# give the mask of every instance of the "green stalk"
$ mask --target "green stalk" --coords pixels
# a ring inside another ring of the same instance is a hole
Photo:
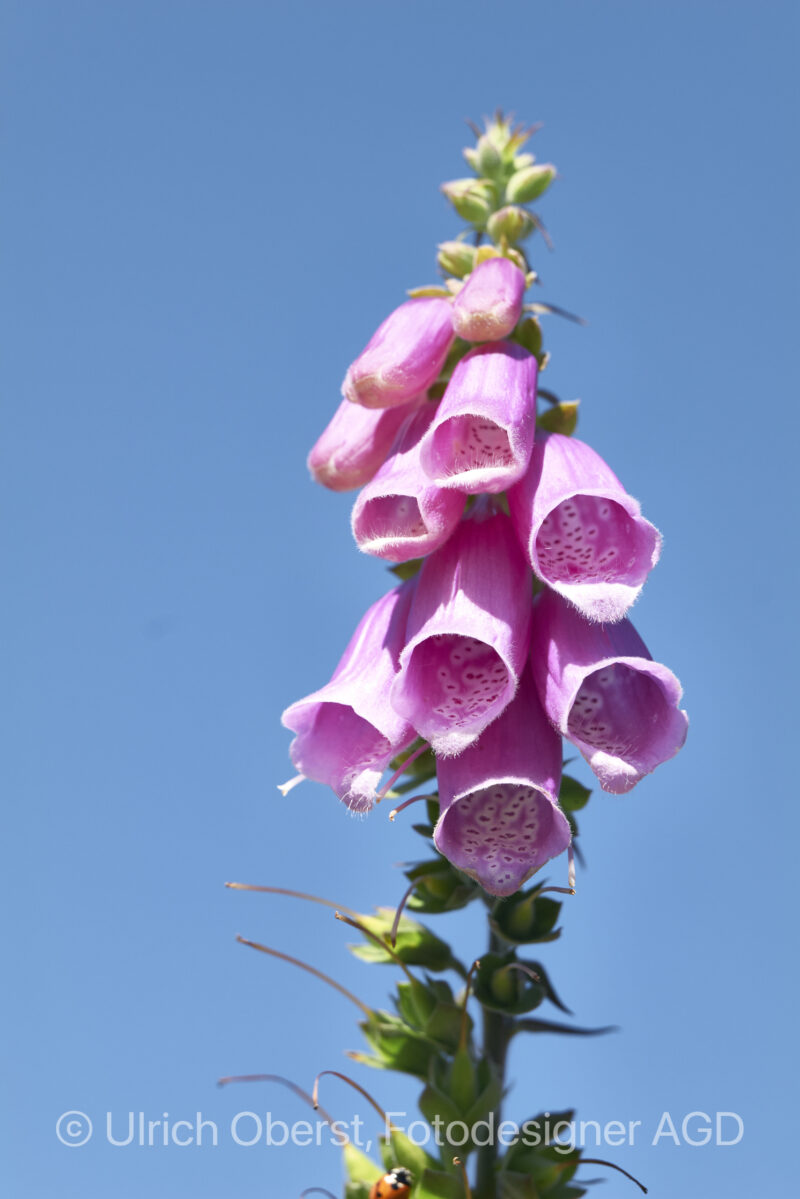
[[[476,1199],[496,1199],[496,1189],[497,1133],[502,1117],[502,1095],[505,1089],[505,1083],[507,1052],[511,1037],[513,1018],[496,1011],[483,1007],[482,1021],[483,1035],[483,1051],[495,1070],[500,1086],[500,1098],[494,1111],[489,1117],[493,1123],[494,1134],[487,1145],[480,1147],[477,1152],[477,1166]],[[507,948],[504,941],[494,930],[490,930],[488,950],[494,954],[502,954]]]

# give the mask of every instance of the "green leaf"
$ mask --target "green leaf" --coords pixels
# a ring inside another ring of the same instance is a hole
[[[529,1175],[508,1171],[503,1171],[497,1174],[497,1191],[498,1199],[539,1199],[540,1194],[533,1180]]]
[[[567,775],[563,775],[559,795],[559,804],[566,813],[578,811],[585,807],[591,795],[591,790],[587,788],[577,780]]]
[[[541,963],[533,961],[526,961],[524,964],[531,968],[535,973],[539,975],[546,998],[562,1011],[568,1015],[573,1015],[572,1011],[565,1005],[558,995],[544,968]]]
[[[364,1183],[371,1186],[377,1178],[382,1176],[382,1167],[375,1163],[349,1141],[343,1148],[344,1166],[348,1183]]]
[[[577,428],[579,405],[580,401],[571,401],[561,402],[547,409],[537,417],[536,427],[545,431],[557,433],[567,436],[572,436]]]
[[[426,1170],[422,1175],[413,1192],[413,1199],[463,1199],[463,1184],[460,1177],[442,1171]]]
[[[387,1171],[396,1166],[401,1166],[409,1170],[415,1179],[419,1179],[427,1168],[435,1168],[438,1163],[419,1145],[415,1144],[407,1135],[398,1129],[393,1129],[388,1138],[381,1138],[379,1144],[380,1150],[384,1165]]]
[[[618,1026],[606,1026],[595,1028],[584,1028],[536,1018],[527,1018],[518,1022],[513,1030],[514,1035],[519,1032],[538,1032],[585,1036],[603,1035],[619,1031]]]

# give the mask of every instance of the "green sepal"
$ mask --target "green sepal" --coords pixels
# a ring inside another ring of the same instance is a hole
[[[514,895],[497,903],[490,918],[491,927],[511,944],[524,944],[555,941],[561,934],[561,930],[555,928],[563,904],[540,894],[541,887],[537,886],[527,892]]]
[[[393,1129],[388,1138],[379,1138],[379,1148],[384,1165],[387,1172],[396,1166],[401,1166],[410,1171],[414,1179],[419,1179],[426,1169],[435,1168],[439,1163],[424,1150],[422,1146],[416,1144],[404,1133],[398,1129]]]
[[[472,1127],[480,1120],[487,1118],[491,1111],[495,1111],[499,1106],[502,1095],[502,1088],[494,1070],[486,1059],[482,1059],[478,1064],[477,1074],[478,1096],[466,1113],[464,1117],[468,1127]]]
[[[544,986],[535,982],[522,971],[506,969],[517,960],[513,950],[505,955],[483,954],[474,981],[474,993],[477,1000],[486,1008],[510,1015],[519,1015],[532,1011],[541,1004],[546,994]]]
[[[421,568],[424,559],[412,559],[403,563],[399,563],[389,567],[388,570],[401,580],[404,581],[415,576]]]
[[[453,968],[454,961],[450,946],[423,925],[404,915],[400,919],[397,929],[396,943],[392,952],[389,939],[395,916],[395,909],[379,907],[375,916],[361,916],[360,920],[367,929],[388,943],[385,949],[371,940],[349,946],[350,951],[361,960],[377,963],[392,964],[393,954],[408,966],[423,966],[430,971],[439,972]]]
[[[426,1035],[451,1052],[455,1050],[459,1042],[462,1016],[462,1009],[454,1003],[443,1003],[439,1002],[427,1020],[425,1027]],[[471,1032],[472,1024],[471,1017],[467,1016],[468,1028]]]
[[[502,1171],[509,1170],[531,1176],[541,1190],[563,1180],[561,1170],[553,1170],[553,1160],[571,1162],[577,1151],[566,1153],[562,1149],[557,1152],[552,1139],[552,1131],[564,1123],[571,1124],[576,1113],[571,1109],[566,1111],[537,1115],[522,1122],[518,1139],[510,1146],[501,1160]],[[538,1139],[536,1144],[525,1144],[526,1140],[530,1142]],[[569,1177],[575,1171],[572,1166]]]
[[[536,317],[527,317],[518,324],[513,335],[514,340],[538,359],[542,351],[543,335],[540,323]]]
[[[422,1113],[431,1125],[435,1127],[435,1122],[437,1118],[445,1127],[462,1119],[462,1113],[458,1107],[445,1091],[429,1080],[417,1102]]]
[[[498,1199],[540,1199],[540,1193],[531,1177],[525,1174],[505,1170],[497,1174],[497,1193]]]
[[[572,436],[577,428],[579,405],[579,400],[562,402],[551,406],[537,417],[536,428],[550,432],[559,433],[566,436]]]
[[[592,793],[591,790],[570,776],[563,775],[559,795],[559,806],[568,813],[580,810],[585,807]]]
[[[463,1199],[463,1184],[461,1178],[455,1175],[438,1170],[425,1170],[413,1191],[413,1199]]]
[[[478,1083],[476,1067],[471,1055],[466,1048],[459,1048],[454,1055],[450,1068],[447,1089],[449,1095],[461,1112],[467,1112],[476,1100]]]
[[[439,858],[419,863],[406,872],[406,877],[411,881],[420,880],[408,902],[408,908],[413,911],[433,914],[460,909],[480,896],[481,892],[477,885],[455,870],[445,858]],[[418,826],[413,827],[424,836],[430,837],[432,830],[429,826]]]
[[[450,289],[440,284],[430,284],[408,289],[406,294],[411,298],[444,298],[449,299],[451,295]]]
[[[374,1020],[361,1022],[360,1027],[375,1056],[352,1051],[348,1055],[351,1059],[374,1068],[395,1070],[423,1079],[428,1077],[431,1062],[438,1052],[437,1046],[421,1032],[409,1026],[406,1021],[388,1012],[380,1012]]]
[[[462,239],[457,239],[441,243],[438,247],[437,260],[438,265],[445,271],[460,279],[462,279],[471,272],[474,266],[476,248]]]
[[[522,963],[534,971],[540,978],[545,997],[555,1006],[568,1015],[573,1015],[572,1011],[565,1005],[558,995],[545,969],[541,963],[536,961],[523,960]]]

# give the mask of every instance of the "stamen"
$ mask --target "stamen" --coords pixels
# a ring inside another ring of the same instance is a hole
[[[318,1109],[318,1093],[320,1079],[327,1075],[336,1077],[345,1082],[359,1093],[366,1099],[383,1120],[385,1130],[396,1131],[395,1126],[390,1122],[387,1114],[368,1091],[348,1076],[335,1070],[326,1070],[321,1072],[316,1076],[312,1092],[312,1100],[314,1108]]]
[[[395,783],[407,769],[407,767],[429,748],[428,742],[425,742],[404,760],[389,780],[376,795],[375,802],[378,803],[382,801]]]
[[[392,948],[396,947],[397,934],[402,913],[405,906],[408,900],[418,885],[425,880],[435,877],[433,874],[425,874],[413,880],[405,892],[396,910],[390,934]]]
[[[251,1075],[229,1076],[218,1079],[217,1085],[221,1087],[232,1083],[249,1082],[276,1082],[290,1089],[309,1106],[314,1108],[312,1097],[296,1084],[282,1076],[273,1074],[249,1074]],[[323,1108],[318,1106],[313,1110],[318,1110],[325,1121],[329,1124],[334,1125],[333,1117]],[[347,1140],[346,1134],[337,1132],[334,1128],[334,1133],[339,1139],[339,1144],[345,1144]]]
[[[313,902],[335,909],[343,910],[354,916],[359,916],[357,912],[345,906],[311,894],[278,887],[244,884],[233,882],[226,882],[225,886],[230,889],[283,895]]]
[[[575,860],[575,855],[572,842],[571,840],[568,849],[568,886],[574,895],[575,892],[576,879]]]
[[[632,1175],[621,1167],[611,1162],[600,1159],[585,1158],[581,1157],[580,1164],[597,1164],[614,1169],[622,1174],[637,1185],[643,1193],[648,1194],[648,1188]]]
[[[435,798],[435,794],[429,794],[412,797],[406,800],[395,808],[389,814],[389,818],[390,822],[394,822],[395,817],[402,811],[414,803],[424,800],[429,800]]]
[[[237,942],[294,965],[306,971],[326,983],[348,999],[360,1009],[367,1019],[371,1021],[374,1013],[369,1007],[343,986],[316,968],[296,958],[256,942],[237,936]]]
[[[472,1199],[472,1194],[468,1178],[464,1164],[457,1156],[452,1159],[454,1165],[460,1168],[462,1176],[465,1199]]]
[[[299,774],[285,783],[276,785],[284,797],[295,787],[301,782],[305,780],[306,776],[302,774]]]

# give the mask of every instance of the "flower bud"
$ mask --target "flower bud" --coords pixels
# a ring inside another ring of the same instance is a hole
[[[484,262],[473,271],[453,304],[453,326],[457,335],[463,339],[472,342],[501,340],[512,332],[521,316],[525,284],[525,276],[508,258],[494,257]]]
[[[534,220],[525,209],[509,204],[491,215],[488,221],[487,229],[491,237],[498,242],[504,237],[508,243],[513,244],[523,240],[530,234],[534,227]]]
[[[482,176],[493,178],[497,175],[502,166],[502,157],[496,144],[490,137],[485,134],[479,138],[477,145],[477,168]]]
[[[463,278],[472,271],[475,263],[476,247],[462,241],[454,240],[442,243],[438,246],[437,263],[443,270],[459,278]]]
[[[523,204],[531,202],[540,196],[549,187],[556,175],[556,168],[551,164],[541,164],[528,166],[516,171],[511,177],[506,187],[506,199],[515,204]]]
[[[442,185],[441,189],[461,218],[483,230],[496,202],[496,192],[491,180],[466,178],[451,181]]]
[[[382,323],[365,348],[348,370],[342,388],[344,398],[369,408],[387,408],[406,403],[419,393],[426,390],[437,378],[453,340],[451,304],[449,300],[434,297],[410,299],[401,305]]]

